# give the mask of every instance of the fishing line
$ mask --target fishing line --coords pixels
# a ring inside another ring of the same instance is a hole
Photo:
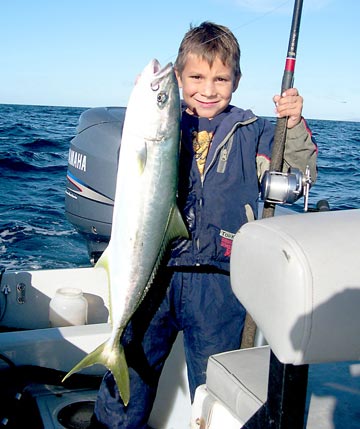
[[[285,5],[291,1],[289,0],[288,0],[283,3],[263,14],[262,15],[240,25],[240,26],[233,28],[230,33],[230,31],[224,31],[224,34],[220,35],[217,36],[202,43],[202,45],[209,43],[221,37],[225,37],[227,35],[235,32],[235,31],[252,24],[253,23],[262,19],[266,16],[271,14]]]
[[[279,5],[257,17],[250,20],[238,26],[233,28],[231,32],[234,33],[238,30],[254,23],[273,13],[287,4],[291,2],[288,0]],[[221,37],[225,37],[229,34],[231,33],[224,31],[224,33],[206,41],[202,44],[206,44],[211,42],[216,39]],[[164,61],[165,63],[172,60],[174,58],[176,58],[177,54],[173,54],[165,59]],[[192,26],[192,24],[190,28],[194,28]]]
[[[288,0],[274,8],[255,18],[247,22],[246,22],[238,27],[236,27],[232,30],[234,31],[238,30],[264,18],[264,17],[273,13],[284,6],[290,2],[290,0]]]

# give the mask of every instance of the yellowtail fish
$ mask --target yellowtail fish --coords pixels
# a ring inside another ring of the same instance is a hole
[[[167,245],[174,238],[180,236],[188,237],[188,232],[176,204],[180,134],[180,99],[178,85],[171,62],[162,68],[157,60],[152,60],[145,68],[139,77],[129,99],[124,123],[118,168],[111,237],[107,248],[95,266],[107,269],[110,294],[110,314],[113,331],[110,338],[82,360],[65,376],[64,380],[76,371],[100,362],[112,372],[124,404],[128,404],[130,397],[129,374],[123,347],[120,343],[121,336],[130,319],[151,285]]]

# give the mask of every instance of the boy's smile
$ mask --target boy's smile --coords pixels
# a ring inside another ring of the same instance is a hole
[[[205,117],[211,119],[226,109],[230,102],[232,97],[232,93],[236,90],[239,80],[235,81],[233,70],[230,66],[224,65],[220,59],[216,57],[211,67],[206,60],[194,54],[189,54],[183,71],[180,75],[177,71],[179,86],[182,90],[184,100],[187,105],[189,113],[195,114],[200,117]]]

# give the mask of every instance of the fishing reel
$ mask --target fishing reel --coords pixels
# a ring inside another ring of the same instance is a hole
[[[311,184],[310,170],[307,165],[304,175],[298,168],[290,168],[287,173],[267,170],[264,174],[261,184],[261,199],[266,202],[277,204],[292,204],[304,195],[304,211],[308,211],[308,203],[309,191]]]

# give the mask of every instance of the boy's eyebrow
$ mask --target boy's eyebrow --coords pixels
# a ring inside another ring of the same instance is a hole
[[[195,69],[190,69],[186,72],[190,75],[195,74],[200,75],[204,74],[201,70]],[[226,76],[231,77],[232,75],[232,71],[227,72],[225,71],[221,72],[219,72],[215,75],[220,76]]]

